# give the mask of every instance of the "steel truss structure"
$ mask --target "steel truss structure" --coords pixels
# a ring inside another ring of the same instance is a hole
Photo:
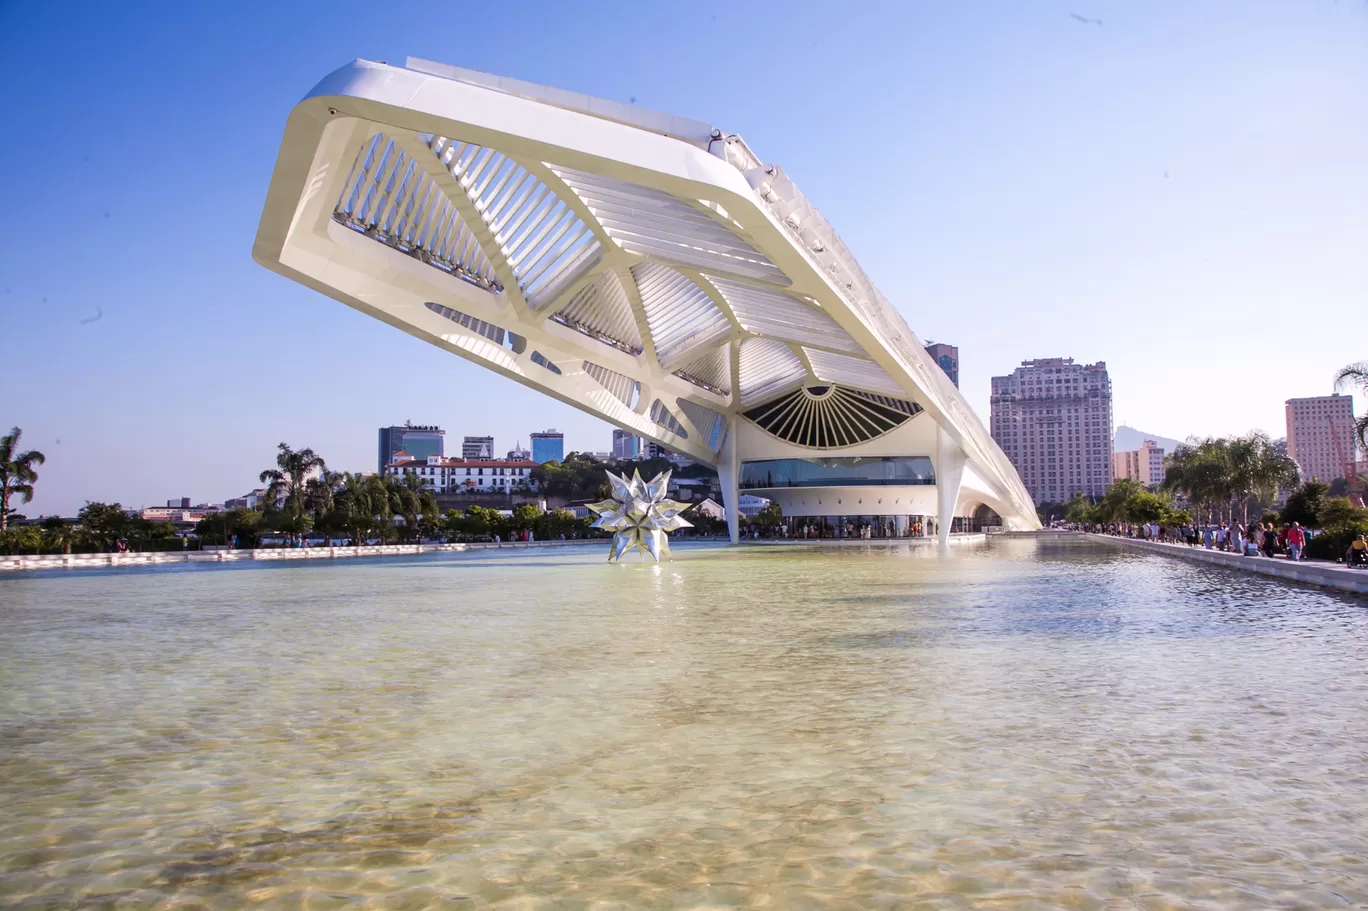
[[[1038,527],[1032,502],[1016,472],[960,394],[826,222],[778,166],[763,164],[741,138],[701,123],[596,98],[412,58],[403,67],[357,60],[326,76],[289,116],[252,255],[261,264],[413,335],[719,470],[735,539],[738,487],[746,460],[929,456],[935,467],[935,483],[867,489],[808,487],[766,491],[789,515],[914,514],[938,517],[943,541],[952,517],[991,509],[1010,528]]]

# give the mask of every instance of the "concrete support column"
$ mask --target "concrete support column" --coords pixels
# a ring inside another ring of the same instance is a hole
[[[734,545],[739,543],[739,465],[736,452],[736,436],[734,424],[729,423],[725,431],[725,435],[719,455],[718,472],[730,541]]]
[[[935,467],[938,505],[938,537],[940,549],[948,549],[948,540],[961,487],[967,457],[957,442],[938,426],[937,431],[937,455]]]

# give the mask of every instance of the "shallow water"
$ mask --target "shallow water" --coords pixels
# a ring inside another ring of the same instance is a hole
[[[716,908],[1333,908],[1368,904],[1368,601],[1078,541],[1018,539],[959,549],[947,557],[904,545],[680,547],[666,566],[606,566],[599,548],[403,559],[12,574],[0,587],[0,907]]]

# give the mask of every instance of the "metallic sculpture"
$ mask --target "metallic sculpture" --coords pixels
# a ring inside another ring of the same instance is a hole
[[[644,482],[634,469],[632,480],[606,471],[612,490],[613,499],[587,505],[599,518],[590,526],[614,531],[608,562],[616,562],[631,548],[650,554],[657,563],[663,556],[670,558],[670,551],[666,533],[684,527],[691,527],[691,523],[680,516],[686,505],[666,498],[671,471],[662,472],[649,482]]]

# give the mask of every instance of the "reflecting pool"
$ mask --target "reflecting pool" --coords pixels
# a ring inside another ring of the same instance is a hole
[[[0,587],[0,907],[613,908],[1334,908],[1368,902],[1368,601],[1078,541],[1015,539],[959,548],[946,557],[909,543],[677,548],[674,564],[607,566],[603,547],[385,560],[10,574]]]

